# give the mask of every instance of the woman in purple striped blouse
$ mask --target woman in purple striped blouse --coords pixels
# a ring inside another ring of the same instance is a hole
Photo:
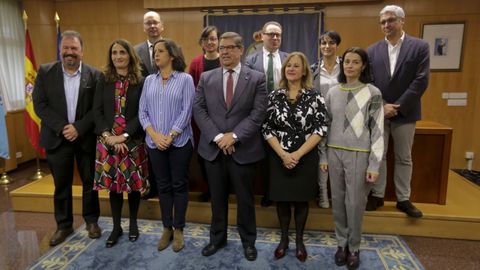
[[[160,251],[166,248],[173,238],[172,248],[177,253],[184,247],[183,232],[188,201],[188,168],[193,149],[193,136],[190,122],[195,89],[192,77],[184,71],[186,66],[182,52],[173,40],[161,39],[154,44],[154,58],[159,71],[147,77],[145,81],[139,107],[139,120],[146,133],[147,148],[158,190],[163,226],[163,233],[156,248]]]

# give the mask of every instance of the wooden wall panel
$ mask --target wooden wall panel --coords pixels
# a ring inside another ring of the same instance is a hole
[[[480,144],[478,139],[480,135],[480,126],[473,123],[480,123],[480,94],[480,81],[477,68],[480,63],[480,22],[480,1],[460,0],[455,1],[443,0],[399,0],[395,1],[362,1],[339,4],[336,0],[324,6],[326,29],[336,29],[342,36],[341,51],[352,45],[365,47],[383,38],[378,22],[378,13],[385,4],[397,4],[404,7],[407,16],[405,27],[407,34],[420,37],[422,24],[432,22],[467,21],[463,54],[463,66],[461,72],[432,72],[429,86],[422,100],[423,112],[423,119],[435,121],[450,126],[454,129],[451,157],[451,167],[462,168],[466,165],[464,158],[465,151],[474,151],[477,156],[473,167],[480,170]],[[31,17],[30,31],[38,63],[48,62],[55,59],[56,42],[53,18],[54,10],[58,11],[62,19],[62,30],[72,27],[81,32],[85,40],[85,62],[101,68],[105,63],[106,49],[112,40],[121,37],[128,39],[134,44],[145,40],[142,24],[142,16],[146,8],[168,8],[160,11],[166,27],[164,36],[173,39],[182,46],[187,63],[200,52],[197,40],[203,21],[203,12],[192,6],[231,6],[241,1],[197,1],[193,0],[179,1],[149,1],[109,0],[85,1],[23,0],[24,5]],[[446,107],[446,100],[441,99],[441,93],[446,92],[468,92],[468,107]],[[241,4],[252,4],[265,5],[268,1],[242,1]],[[314,1],[294,1],[298,3],[308,3]]]
[[[202,0],[184,0],[180,1],[176,0],[165,0],[161,1],[155,0],[144,0],[144,7],[150,9],[186,9],[208,7],[216,8],[220,7],[243,6],[254,6],[258,5],[265,6],[277,5],[281,5],[316,4],[336,4],[348,2],[350,3],[357,2],[361,3],[372,2],[377,2],[380,0],[299,0],[241,0],[219,1],[212,0],[208,1]]]

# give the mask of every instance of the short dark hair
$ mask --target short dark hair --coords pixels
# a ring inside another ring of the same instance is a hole
[[[337,46],[340,45],[341,41],[341,38],[339,34],[334,30],[325,32],[319,37],[319,41],[320,41],[324,40],[327,36],[333,40],[336,44]]]
[[[77,38],[79,41],[82,48],[83,48],[83,40],[79,32],[72,30],[65,30],[61,35],[61,40],[63,40],[65,38]]]
[[[215,31],[217,35],[217,39],[219,39],[220,35],[220,34],[217,27],[215,26],[208,26],[203,29],[198,42],[199,42],[200,47],[202,45],[202,41],[205,39],[209,39],[208,38],[211,33],[211,32]]]
[[[351,47],[346,50],[343,55],[342,58],[340,65],[340,72],[338,76],[338,81],[341,83],[346,83],[346,77],[344,71],[343,63],[346,55],[348,53],[353,53],[357,54],[361,57],[362,63],[364,66],[359,79],[362,83],[370,83],[371,81],[370,64],[367,52],[363,49],[358,47]]]
[[[241,36],[237,33],[235,32],[225,32],[220,36],[220,40],[223,39],[233,39],[234,42],[236,46],[241,47],[243,47],[243,40]]]
[[[181,49],[173,40],[164,38],[166,39],[161,39],[155,42],[153,46],[154,50],[154,54],[155,52],[155,48],[158,43],[164,43],[164,45],[170,56],[171,57],[173,58],[172,63],[172,69],[176,71],[183,72],[185,71],[186,65],[184,57]],[[155,57],[155,55],[152,56]]]
[[[127,77],[131,84],[137,84],[141,82],[142,76],[141,74],[140,59],[131,44],[127,40],[121,39],[113,41],[109,48],[108,53],[107,60],[107,64],[104,69],[105,78],[107,82],[113,82],[119,79],[120,77],[117,72],[114,66],[111,55],[113,46],[117,44],[123,47],[126,51],[129,56],[128,72]]]

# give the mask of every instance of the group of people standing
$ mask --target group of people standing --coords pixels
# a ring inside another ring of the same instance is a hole
[[[358,47],[347,48],[341,57],[336,55],[341,39],[336,31],[324,32],[319,39],[322,58],[311,67],[302,52],[280,52],[282,27],[277,21],[266,22],[262,30],[263,49],[245,58],[245,64],[241,63],[244,47],[242,37],[234,32],[220,33],[216,27],[208,26],[202,31],[199,42],[204,52],[192,60],[188,75],[182,51],[174,41],[161,37],[164,26],[157,12],[147,12],[144,16],[144,30],[148,37],[147,41],[134,47],[128,41],[120,39],[111,44],[103,74],[82,62],[83,42],[80,34],[74,31],[64,31],[61,41],[61,61],[42,65],[39,70],[33,94],[35,109],[42,121],[41,144],[47,149],[47,158],[55,183],[54,201],[57,230],[50,240],[51,245],[60,244],[72,231],[72,191],[73,163],[76,159],[83,186],[83,213],[89,237],[97,238],[102,235],[97,223],[99,214],[98,189],[108,189],[114,227],[106,243],[107,248],[114,246],[122,234],[121,217],[124,192],[128,193],[130,218],[128,239],[135,242],[139,236],[137,217],[141,194],[149,191],[158,197],[164,229],[157,245],[159,252],[172,244],[172,249],[178,253],[184,246],[183,231],[188,203],[188,168],[195,146],[203,178],[208,182],[212,214],[209,244],[202,249],[202,255],[211,256],[227,244],[228,202],[230,187],[235,191],[237,204],[237,225],[246,259],[252,261],[257,258],[255,209],[253,187],[257,164],[261,161],[265,192],[262,205],[275,201],[281,233],[280,242],[274,252],[275,260],[284,257],[289,247],[289,226],[294,209],[296,258],[303,262],[309,257],[302,237],[309,212],[309,202],[319,194],[319,207],[330,208],[327,184],[329,179],[338,249],[335,255],[335,263],[355,270],[360,264],[360,243],[364,210],[375,210],[382,205],[385,186],[385,154],[389,136],[393,138],[395,150],[395,180],[398,208],[413,217],[421,217],[421,212],[410,203],[411,151],[416,121],[420,119],[420,98],[428,84],[429,54],[427,42],[406,35],[403,29],[405,14],[399,6],[386,6],[380,13],[380,24],[386,38],[368,48],[368,52]]]

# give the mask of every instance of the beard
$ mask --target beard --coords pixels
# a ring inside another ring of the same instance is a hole
[[[79,64],[78,57],[77,55],[69,54],[64,54],[63,57],[63,62],[66,66],[74,68],[78,66]]]

